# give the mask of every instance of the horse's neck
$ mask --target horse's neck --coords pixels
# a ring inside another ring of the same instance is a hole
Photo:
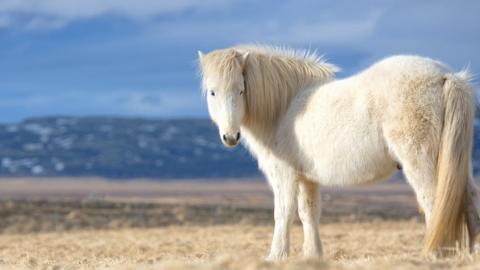
[[[262,123],[250,123],[247,125],[242,125],[242,136],[246,144],[247,149],[256,157],[261,156],[270,152],[274,144],[276,132],[278,127],[278,123],[271,125],[266,125]]]
[[[250,119],[242,124],[242,136],[246,144],[247,149],[256,157],[271,153],[271,152],[274,147],[278,128],[283,117],[284,117],[293,101],[296,97],[304,91],[306,91],[315,85],[321,85],[318,81],[316,84],[310,83],[307,88],[302,84],[290,97],[286,102],[285,108],[275,110],[275,117],[271,119],[259,116],[247,118]]]

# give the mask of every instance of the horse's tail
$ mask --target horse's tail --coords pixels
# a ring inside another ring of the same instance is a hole
[[[446,74],[444,78],[443,94],[444,98],[444,112],[443,127],[438,152],[438,157],[436,171],[436,188],[433,212],[430,221],[427,226],[424,249],[424,253],[428,254],[434,251],[442,252],[451,248],[462,248],[467,247],[469,241],[466,226],[466,207],[465,202],[466,188],[471,172],[471,156],[473,135],[474,99],[473,90],[469,83],[470,76],[467,70],[456,74]]]

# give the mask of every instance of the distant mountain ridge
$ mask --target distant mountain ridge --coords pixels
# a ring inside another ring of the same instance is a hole
[[[118,179],[139,178],[167,179],[190,178],[213,178],[256,177],[260,176],[256,162],[244,148],[227,149],[221,144],[216,127],[207,119],[156,120],[136,118],[92,117],[43,117],[27,119],[17,124],[0,124],[0,176],[95,176]],[[475,127],[474,171],[479,172],[478,156],[480,156],[479,125],[477,120]]]

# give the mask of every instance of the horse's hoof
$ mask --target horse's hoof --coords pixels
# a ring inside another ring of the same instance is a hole
[[[288,255],[286,254],[274,254],[276,255],[271,254],[265,257],[265,261],[270,262],[277,262],[286,260],[288,257]]]

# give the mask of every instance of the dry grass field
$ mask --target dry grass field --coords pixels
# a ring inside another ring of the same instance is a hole
[[[272,263],[261,260],[268,252],[272,230],[271,196],[267,186],[262,182],[253,181],[205,182],[182,182],[154,183],[146,181],[121,183],[115,182],[111,183],[96,179],[79,180],[17,179],[0,181],[0,269],[243,269],[247,270],[262,269],[480,269],[480,254],[463,254],[452,258],[434,259],[420,256],[423,233],[423,222],[417,211],[415,201],[409,188],[402,184],[389,184],[340,190],[327,188],[323,194],[324,216],[320,229],[325,253],[323,259],[307,260],[301,258],[302,230],[298,223],[293,226],[291,258],[283,263]]]

